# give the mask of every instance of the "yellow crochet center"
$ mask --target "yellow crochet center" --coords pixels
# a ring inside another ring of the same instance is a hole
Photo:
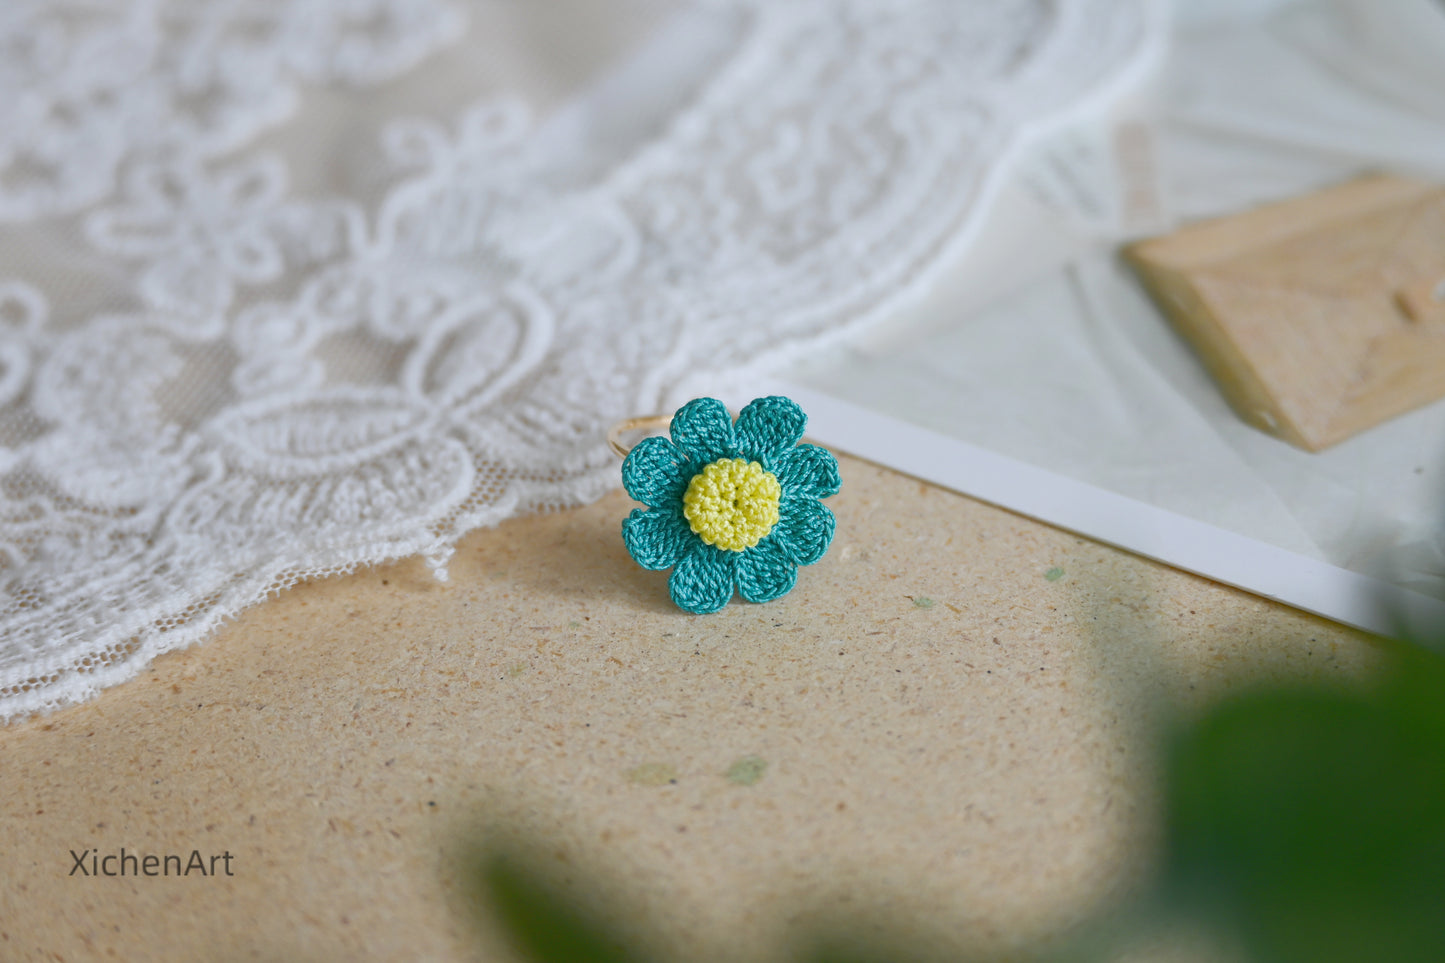
[[[705,542],[723,550],[740,551],[753,547],[770,532],[779,520],[780,485],[775,476],[757,463],[736,458],[714,461],[692,478],[684,497],[684,514],[692,530]]]

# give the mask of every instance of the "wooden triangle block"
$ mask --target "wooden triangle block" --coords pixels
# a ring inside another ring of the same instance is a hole
[[[1445,188],[1393,176],[1371,176],[1304,197],[1204,223],[1130,246],[1124,254],[1166,314],[1194,347],[1236,412],[1249,423],[1309,451],[1318,451],[1381,422],[1445,396]]]

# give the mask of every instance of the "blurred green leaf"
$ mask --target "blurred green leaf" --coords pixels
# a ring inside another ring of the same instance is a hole
[[[1283,963],[1370,960],[1384,963],[1445,962],[1445,661],[1425,651],[1402,652],[1382,685],[1365,693],[1302,688],[1255,692],[1224,702],[1174,738],[1166,758],[1167,887],[1178,900],[1202,908],[1233,928],[1257,960]]]
[[[485,860],[479,875],[483,898],[491,907],[519,952],[535,963],[635,963],[640,958],[626,952],[621,941],[602,924],[570,903],[537,875],[522,867],[519,860],[496,856]]]
[[[833,934],[827,936],[809,953],[798,955],[799,963],[914,963],[922,958],[908,940],[901,938],[885,949],[878,940],[855,942],[840,935],[848,928],[840,925]]]

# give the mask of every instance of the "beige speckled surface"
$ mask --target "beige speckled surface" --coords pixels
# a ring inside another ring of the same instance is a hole
[[[1378,657],[1377,644],[1358,634],[1069,535],[855,460],[843,459],[844,492],[830,501],[840,521],[834,549],[780,602],[687,617],[666,601],[665,574],[640,571],[626,556],[617,527],[631,503],[619,492],[583,510],[516,521],[465,539],[443,586],[417,561],[299,588],[253,611],[201,647],[159,659],[145,674],[88,705],[0,730],[1,960],[513,960],[495,929],[465,912],[464,854],[483,842],[526,840],[555,878],[606,882],[593,901],[660,959],[777,961],[822,918],[887,919],[947,959],[967,948],[1002,951],[1068,928],[1127,892],[1148,870],[1156,828],[1148,725],[1159,705],[1191,706],[1244,678],[1363,677]],[[78,878],[68,849],[111,852],[232,854],[232,878]]]

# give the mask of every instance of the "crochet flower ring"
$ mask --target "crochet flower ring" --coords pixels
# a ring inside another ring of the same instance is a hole
[[[621,528],[630,555],[647,570],[673,569],[668,585],[671,599],[683,610],[701,615],[723,609],[736,591],[750,602],[767,602],[785,595],[795,585],[798,567],[819,561],[831,542],[836,524],[833,514],[820,500],[838,493],[840,481],[836,460],[825,448],[800,443],[807,420],[799,405],[784,396],[755,399],[740,412],[735,425],[723,403],[710,397],[693,400],[677,411],[670,424],[670,438],[647,437],[628,453],[622,468],[622,483],[630,496],[649,507],[632,511]]]

